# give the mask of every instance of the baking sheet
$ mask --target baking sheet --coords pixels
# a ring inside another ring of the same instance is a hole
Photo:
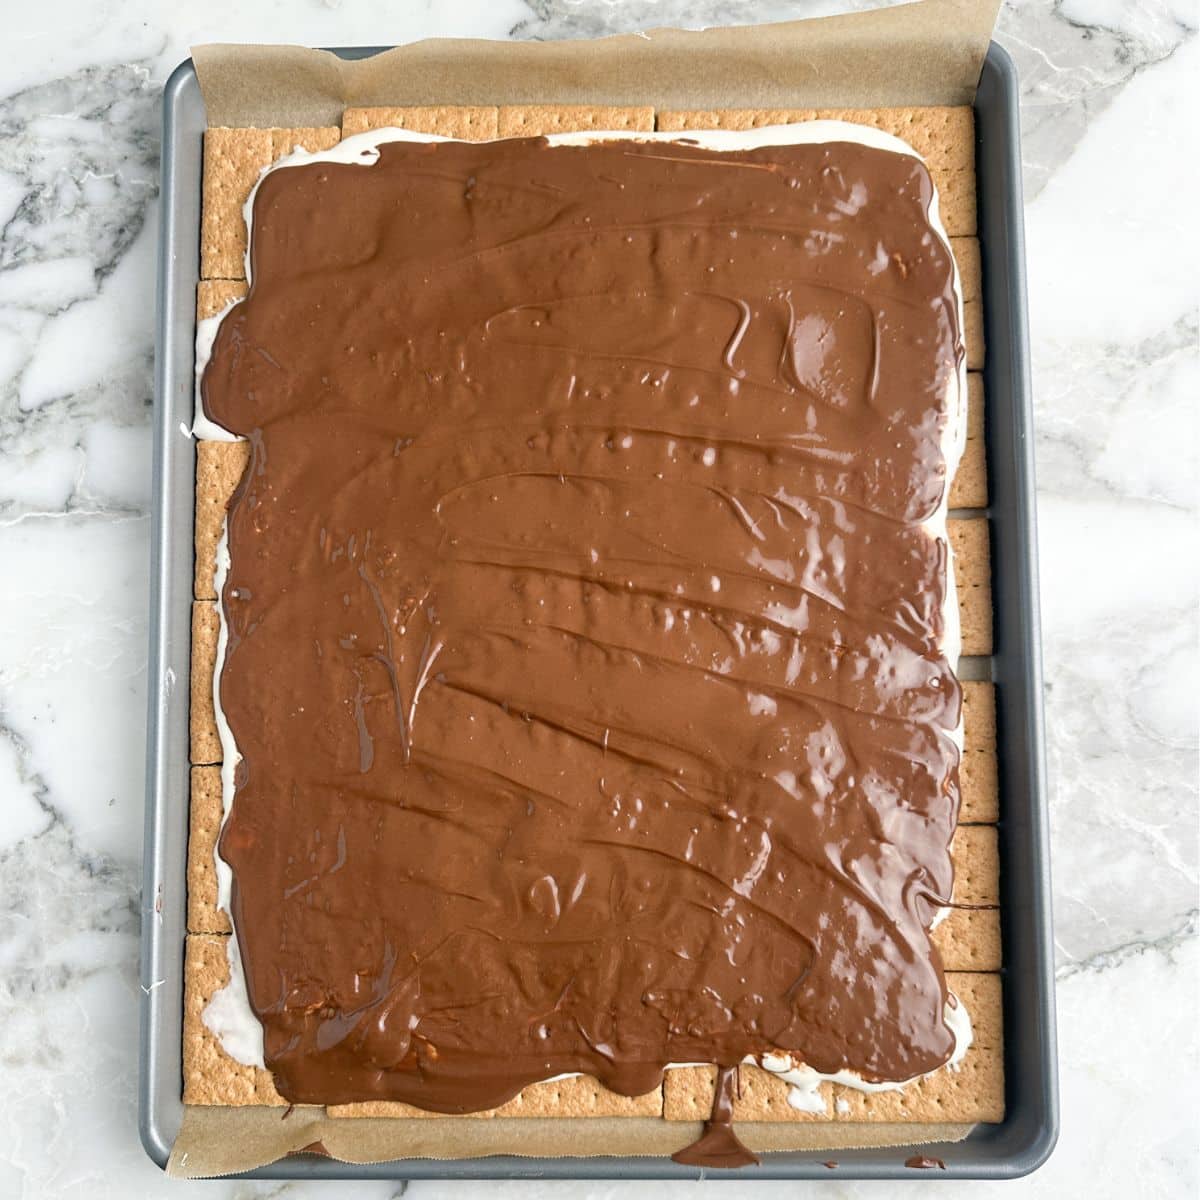
[[[152,672],[164,685],[152,701],[147,820],[146,950],[144,955],[143,1138],[160,1163],[182,1127],[173,1166],[183,1174],[237,1170],[320,1140],[345,1159],[377,1158],[398,1153],[398,1122],[330,1122],[329,1137],[298,1111],[282,1126],[279,1110],[234,1113],[183,1111],[178,1098],[186,824],[186,687],[173,692],[169,678],[186,679],[191,575],[192,447],[178,430],[189,403],[199,189],[200,136],[205,122],[194,75],[186,70],[167,87],[158,389]],[[1005,866],[1009,982],[1005,984],[1010,1119],[1003,1126],[979,1129],[957,1154],[941,1146],[950,1173],[1014,1174],[1053,1141],[1053,1020],[1050,1008],[1043,813],[1040,792],[1040,712],[1030,549],[1032,480],[1027,448],[1028,392],[1024,380],[1023,301],[1019,254],[1020,215],[1011,66],[994,49],[977,106],[980,140],[981,231],[989,305],[989,439],[995,495],[998,646],[1014,660],[1013,685],[998,694],[1001,710],[1027,731],[1003,747],[1005,778],[1028,777],[1019,804],[1027,819],[1001,827],[1016,836]],[[663,73],[654,92],[604,49],[631,39],[556,48],[540,91],[521,78],[521,91],[487,90],[488,100],[641,100],[702,106],[747,104],[880,103],[879,95],[812,90],[822,66],[815,48],[834,44],[812,22],[696,35],[661,32],[650,37],[666,47]],[[469,101],[480,93],[445,91],[446,44],[424,43],[330,70],[330,55],[284,47],[209,48],[196,52],[212,123],[305,124],[332,119],[328,110],[295,105],[354,102]],[[354,1167],[308,1156],[275,1164],[265,1172],[275,1177],[521,1175],[694,1177],[698,1171],[660,1158],[490,1158],[482,1162],[415,1160]],[[925,84],[952,89],[972,86],[978,59],[952,49],[962,38],[943,34],[951,12],[990,22],[995,4],[925,3],[833,22],[841,28],[838,54],[849,56],[847,23],[868,58],[875,22],[902,12],[925,37]],[[508,44],[454,43],[470,61],[470,87],[491,58],[503,80],[508,58],[546,49]],[[848,1152],[839,1159],[846,1175],[903,1174],[903,1154],[877,1149]],[[819,1159],[794,1152],[772,1155],[753,1172],[776,1178],[828,1173]],[[656,1148],[647,1138],[670,1138],[674,1150],[694,1132],[690,1127],[656,1120],[653,1133],[616,1122],[643,1151]],[[522,1121],[520,1137],[531,1150],[588,1152],[574,1132],[569,1148],[561,1143],[562,1121],[532,1142],[533,1122]],[[453,1143],[480,1153],[496,1148],[496,1122],[455,1122],[467,1126]],[[1024,947],[1033,947],[1032,994],[1009,996]],[[912,75],[891,79],[890,103],[929,101],[931,93],[915,94]],[[847,1135],[887,1140],[883,1127],[822,1129],[822,1146]],[[264,107],[264,92],[244,93],[246,76],[279,83],[279,108]],[[431,93],[407,92],[418,67],[444,85]],[[756,1129],[741,1123],[753,1145],[766,1135],[796,1138],[797,1127]],[[713,39],[689,69],[681,46]],[[421,1143],[406,1142],[408,1154],[447,1150],[424,1145],[431,1122],[422,1124]],[[609,1152],[630,1148],[612,1132],[594,1147]],[[592,92],[607,58],[612,92]],[[932,70],[940,48],[945,49],[955,70]],[[914,71],[922,56],[904,53],[896,60]],[[795,63],[786,70],[777,51],[782,41]],[[899,1137],[908,1145],[922,1132],[907,1126]],[[1009,929],[1013,922],[1031,920],[1034,931]],[[1022,1077],[1041,1086],[1016,1091]],[[1027,1094],[1043,1099],[1031,1112]],[[754,66],[754,42],[764,53]]]

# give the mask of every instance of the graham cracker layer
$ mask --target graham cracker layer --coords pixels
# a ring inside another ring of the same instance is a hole
[[[467,1115],[477,1118],[600,1117],[658,1117],[662,1115],[662,1093],[660,1088],[640,1097],[626,1097],[606,1089],[595,1077],[575,1076],[530,1085],[511,1101],[497,1108]],[[398,1102],[366,1102],[355,1104],[328,1106],[327,1113],[336,1118],[388,1117],[435,1118],[441,1116]]]
[[[244,279],[206,279],[199,282],[197,290],[197,318],[201,320],[217,316],[231,303],[243,299],[249,289]]]
[[[200,267],[201,279],[241,279],[245,277],[244,260],[247,236],[242,209],[261,172],[274,161],[298,148],[314,151],[330,148],[341,138],[337,127],[277,129],[253,129],[212,127],[204,134]]]
[[[654,127],[654,109],[650,106],[546,105],[515,105],[500,107],[498,111],[498,137],[506,138],[544,136],[555,133],[596,131],[652,131]]]
[[[950,237],[950,244],[960,276],[960,288],[964,302],[981,300],[982,296],[982,268],[980,243],[977,237]]]
[[[313,153],[329,149],[341,140],[341,130],[336,126],[308,127],[272,128],[269,132],[271,136],[272,162],[288,155],[297,150],[302,150]]]
[[[946,973],[950,990],[963,1001],[972,1020],[974,1040],[962,1062],[955,1068],[947,1067],[906,1085],[903,1090],[866,1093],[838,1084],[823,1084],[820,1091],[828,1106],[825,1113],[812,1114],[790,1106],[788,1083],[754,1065],[741,1067],[741,1095],[734,1098],[734,1121],[805,1122],[1000,1122],[1004,1113],[1001,992],[998,974]],[[716,1068],[706,1066],[681,1068],[667,1072],[664,1082],[664,1117],[669,1120],[705,1120],[712,1107]]]
[[[948,532],[954,560],[954,571],[959,611],[963,655],[989,656],[993,649],[990,555],[988,521],[981,519],[948,521]]]
[[[996,904],[999,898],[999,858],[997,829],[992,825],[962,825],[956,830],[952,845],[952,855],[955,873],[953,901],[965,904]],[[950,970],[962,969],[949,965]]]
[[[949,504],[952,509],[987,507],[988,502],[988,484],[985,441],[984,392],[981,374],[970,372],[967,377],[968,385],[967,434],[964,450],[950,487]]]
[[[993,826],[960,825],[954,837],[951,851],[955,874],[952,900],[954,905],[931,931],[931,941],[939,952],[944,969],[951,971],[998,971],[1002,965],[999,910],[999,857],[996,831]]]
[[[495,1115],[501,1117],[524,1117],[555,1116],[562,1117],[613,1116],[662,1116],[662,1095],[661,1087],[640,1097],[627,1097],[611,1091],[591,1076],[577,1076],[571,1078],[534,1084],[524,1090],[511,1101],[495,1110]]]
[[[1003,967],[1000,914],[997,907],[976,910],[959,908],[951,909],[948,915],[932,932],[931,939],[938,950],[945,968],[961,971],[984,972],[997,972]]]
[[[999,820],[999,802],[995,689],[991,683],[978,681],[963,682],[964,752],[960,761],[960,782],[961,802],[959,816],[960,825],[973,823],[990,824]]]
[[[789,1086],[771,1073],[750,1064],[743,1064],[738,1071],[738,1083],[733,1106],[734,1122],[755,1121],[777,1123],[826,1123],[838,1120],[833,1102],[834,1084],[826,1082],[819,1085],[818,1092],[824,1107],[814,1112],[794,1108],[788,1102]],[[665,1073],[663,1087],[663,1117],[669,1121],[703,1121],[708,1119],[713,1105],[716,1068],[710,1065],[672,1068]]]
[[[963,334],[968,369],[975,372],[983,368],[985,357],[985,343],[983,330],[981,249],[978,238],[973,236],[951,236],[949,240],[959,273],[959,281],[963,304]]]
[[[957,972],[974,971],[998,971],[1002,966],[1002,954],[999,909],[999,859],[997,830],[991,825],[960,825],[955,835],[952,848],[955,876],[952,901],[955,905],[932,930],[931,939],[939,951],[944,969]]]
[[[246,231],[242,208],[260,173],[271,162],[272,140],[270,130],[209,128],[204,135],[200,268],[201,278],[244,278],[244,258],[246,247]]]
[[[191,631],[192,640],[190,674],[190,761],[194,764],[219,763],[222,759],[222,749],[215,721],[213,682],[218,645],[219,619],[215,602],[207,601],[193,601]]]
[[[975,236],[978,232],[977,217],[976,179],[974,171],[954,171],[930,167],[930,173],[938,195],[938,211],[945,233],[951,238]]]
[[[220,540],[226,509],[249,460],[250,448],[247,442],[202,441],[197,441],[195,529],[194,533],[195,559],[194,596],[198,599],[216,599],[215,580],[216,551]]]
[[[433,105],[400,107],[353,107],[345,110],[342,120],[342,136],[347,137],[370,130],[392,127],[428,134],[468,141],[482,141],[497,138],[498,110],[495,106],[463,106]]]
[[[187,864],[188,916],[188,933],[228,934],[231,930],[228,915],[217,907],[218,893],[214,856],[222,818],[222,786],[220,766],[193,766],[190,775],[189,835]]]
[[[984,365],[986,354],[983,326],[983,312],[981,300],[964,301],[963,310],[963,335],[966,353],[968,371],[981,371]]]
[[[201,934],[189,934],[186,940],[185,960],[183,1040],[183,1100],[185,1104],[222,1105],[262,1105],[283,1106],[288,1103],[276,1091],[271,1074],[264,1069],[239,1064],[225,1053],[218,1040],[203,1023],[202,1012],[214,994],[229,982],[229,971],[227,955],[228,938]]]

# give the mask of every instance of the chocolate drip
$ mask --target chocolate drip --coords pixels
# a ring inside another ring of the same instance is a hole
[[[278,1090],[293,1103],[396,1100],[451,1114],[493,1108],[535,1081],[580,1071],[629,1096],[653,1090],[670,1062],[730,1062],[777,1049],[822,1071],[898,1081],[941,1066],[952,1052],[943,974],[927,928],[951,891],[961,693],[942,648],[948,549],[924,527],[944,495],[947,409],[961,351],[950,252],[929,226],[930,178],[918,160],[849,143],[714,153],[692,146],[621,142],[580,148],[521,142],[384,145],[374,166],[319,162],[269,173],[254,203],[251,294],[223,320],[202,385],[207,414],[252,442],[252,461],[228,512],[230,567],[222,598],[230,633],[219,698],[243,759],[219,850],[234,872],[232,907],[250,995]]]
[[[682,1164],[710,1168],[731,1168],[758,1164],[759,1158],[746,1148],[737,1137],[732,1127],[734,1093],[739,1067],[718,1067],[715,1083],[714,1101],[710,1118],[706,1121],[703,1134],[696,1142],[672,1155],[673,1160]]]
[[[945,1170],[946,1166],[945,1162],[939,1158],[922,1155],[916,1155],[907,1159],[904,1164],[906,1168],[913,1169],[936,1169]]]

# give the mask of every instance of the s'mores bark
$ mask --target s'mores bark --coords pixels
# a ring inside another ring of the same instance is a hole
[[[740,1067],[741,1090],[734,1102],[733,1120],[795,1123],[830,1122],[997,1123],[1004,1118],[1002,1013],[1000,979],[998,974],[947,972],[947,984],[971,1014],[973,1041],[961,1062],[915,1080],[898,1089],[864,1091],[839,1083],[821,1083],[814,1111],[794,1105],[790,1100],[791,1086],[777,1075],[750,1064]],[[712,1107],[715,1067],[669,1069],[664,1080],[664,1117],[669,1120],[692,1121],[705,1118]]]
[[[199,1015],[228,974],[222,937],[229,920],[216,909],[212,851],[220,821],[219,751],[211,703],[216,631],[212,565],[224,513],[250,455],[245,443],[203,443],[198,464],[193,683],[192,841],[196,860],[189,856],[188,1002],[185,1017],[185,1102],[283,1104],[268,1073],[229,1060]],[[899,1092],[864,1095],[834,1084],[821,1085],[829,1115],[802,1114],[788,1103],[787,1086],[771,1074],[746,1066],[734,1117],[758,1121],[991,1121],[1003,1118],[1003,1094],[998,975],[965,973],[999,969],[998,864],[994,831],[963,825],[955,838],[956,905],[933,933],[954,990],[978,1019],[976,1043],[958,1070],[942,1069]],[[206,180],[201,287],[197,298],[198,316],[213,316],[244,295],[245,232],[233,219],[264,166],[297,145],[313,150],[335,143],[338,136],[390,126],[473,140],[597,129],[640,130],[655,127],[652,109],[585,106],[430,107],[346,110],[341,130],[213,130],[206,144],[206,177],[212,160],[211,188]],[[983,364],[982,311],[978,245],[975,235],[973,134],[969,109],[863,111],[801,110],[657,114],[658,129],[742,128],[823,117],[858,121],[899,134],[927,157],[941,196],[942,213],[962,278],[967,362],[974,370]],[[588,1075],[530,1085],[513,1101],[478,1116],[563,1116],[661,1115],[673,1120],[695,1120],[713,1106],[712,1068],[669,1071],[663,1088],[631,1099],[609,1091]],[[990,569],[986,521],[950,522],[965,654],[991,653]],[[962,766],[962,822],[996,820],[995,723],[991,684],[965,686],[966,742]],[[952,507],[983,508],[987,502],[980,380],[971,374],[967,450],[951,491]],[[332,1106],[334,1116],[418,1116],[426,1112],[396,1101]]]

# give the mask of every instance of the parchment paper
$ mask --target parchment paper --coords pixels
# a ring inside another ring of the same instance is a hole
[[[665,29],[592,41],[527,43],[456,39],[423,40],[361,61],[342,61],[330,53],[292,46],[218,44],[194,47],[192,52],[210,126],[297,127],[339,124],[344,107],[361,105],[552,103],[651,104],[660,108],[776,107],[867,107],[918,104],[951,105],[972,103],[1000,0],[921,0],[892,8],[814,20],[693,32]],[[237,1173],[305,1149],[358,1163],[420,1157],[455,1159],[495,1154],[530,1156],[668,1155],[698,1137],[701,1125],[650,1118],[417,1119],[331,1119],[319,1108],[280,1109],[185,1106],[183,1124],[167,1166],[169,1176],[198,1177]],[[911,1145],[964,1139],[971,1125],[738,1122],[738,1134],[752,1150],[822,1150]]]
[[[337,123],[345,106],[368,105],[550,103],[651,104],[661,108],[949,105],[972,103],[1000,0],[922,0],[916,3],[850,15],[761,26],[720,28],[694,32],[666,29],[589,41],[520,42],[450,39],[423,40],[359,61],[343,61],[329,53],[290,46],[209,45],[192,48],[210,125],[303,127]]]
[[[186,1106],[183,1125],[167,1167],[170,1176],[193,1178],[238,1173],[298,1152],[318,1153],[352,1163],[383,1162],[408,1158],[462,1159],[495,1155],[538,1157],[613,1155],[667,1156],[696,1140],[702,1129],[700,1122],[674,1122],[656,1118],[410,1119],[331,1119],[320,1108],[296,1109],[285,1119],[281,1108]],[[835,1157],[838,1150],[897,1146],[897,1161],[902,1163],[912,1145],[960,1141],[971,1131],[972,1125],[844,1124],[785,1124],[738,1121],[735,1126],[740,1140],[754,1151],[812,1149]]]

